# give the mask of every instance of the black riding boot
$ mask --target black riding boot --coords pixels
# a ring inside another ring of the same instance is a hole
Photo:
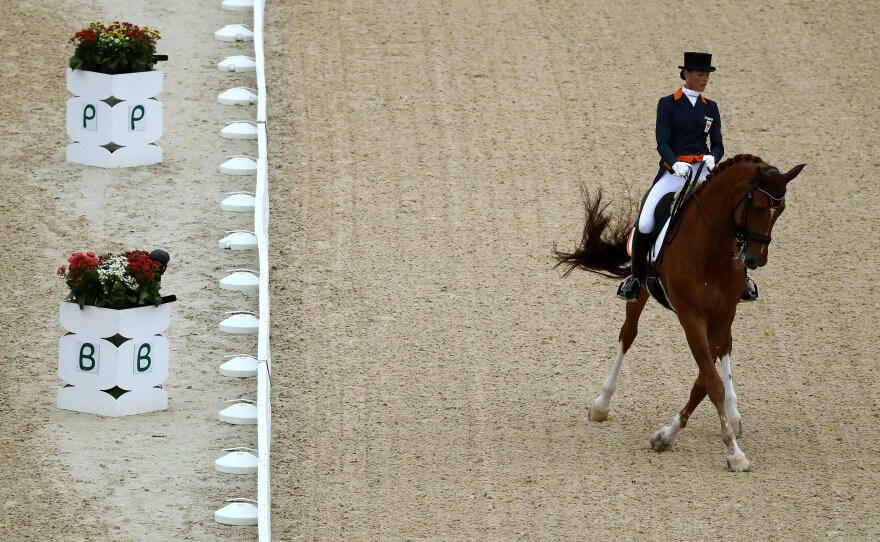
[[[746,273],[746,282],[744,291],[741,297],[741,301],[756,301],[758,298],[758,289],[756,284]]]
[[[641,282],[644,277],[644,272],[645,262],[651,243],[651,235],[640,232],[637,226],[634,229],[632,244],[632,252],[631,275],[624,280],[620,285],[617,292],[617,297],[624,300],[632,302],[637,301],[640,295],[641,289]]]

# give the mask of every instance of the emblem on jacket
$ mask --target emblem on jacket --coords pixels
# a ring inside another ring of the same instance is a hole
[[[714,119],[710,117],[704,117],[706,121],[704,132],[705,133],[709,133],[712,123]]]

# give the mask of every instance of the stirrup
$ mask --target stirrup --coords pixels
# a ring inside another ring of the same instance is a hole
[[[748,276],[746,276],[746,283],[745,288],[741,296],[741,301],[749,302],[758,300],[758,289],[756,283]]]
[[[617,298],[630,302],[633,302],[639,299],[641,288],[639,280],[630,274],[620,285],[617,292]]]

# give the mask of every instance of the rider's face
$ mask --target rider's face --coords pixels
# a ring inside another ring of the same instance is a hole
[[[685,87],[693,91],[703,92],[708,83],[710,74],[709,72],[701,71],[684,70],[685,82]]]

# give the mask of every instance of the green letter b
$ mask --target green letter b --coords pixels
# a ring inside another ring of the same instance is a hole
[[[79,357],[79,368],[83,371],[91,371],[95,369],[97,364],[94,355],[96,352],[96,347],[90,343],[83,343],[80,348]],[[87,360],[91,363],[86,364],[83,360]],[[87,349],[89,353],[85,353]]]
[[[149,370],[151,366],[151,357],[150,359],[151,345],[148,343],[142,343],[138,349],[136,359],[136,370],[141,373]]]

